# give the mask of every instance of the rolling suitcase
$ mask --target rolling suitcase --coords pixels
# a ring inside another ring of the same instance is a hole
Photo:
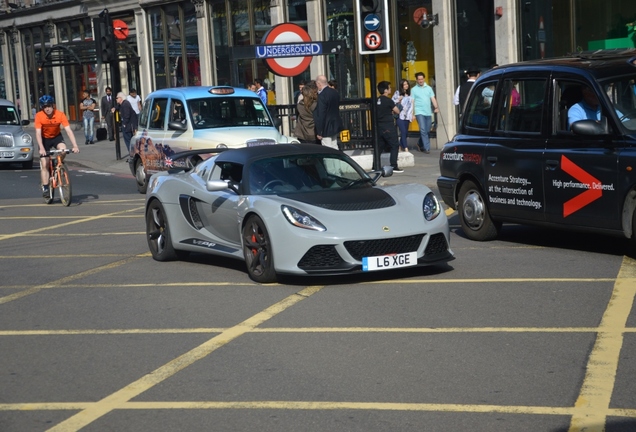
[[[104,127],[98,127],[96,131],[96,140],[99,141],[106,140],[107,138],[107,129]]]

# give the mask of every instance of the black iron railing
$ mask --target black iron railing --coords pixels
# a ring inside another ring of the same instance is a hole
[[[371,123],[370,99],[347,99],[340,102],[340,114],[344,128],[349,131],[349,142],[339,142],[343,150],[364,149],[369,149],[373,148],[373,130]],[[272,116],[281,120],[280,131],[286,135],[292,135],[295,125],[296,105],[277,105],[269,107]]]

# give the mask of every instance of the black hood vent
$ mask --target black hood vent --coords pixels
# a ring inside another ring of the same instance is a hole
[[[396,205],[395,201],[389,194],[382,190],[377,188],[367,187],[369,188],[361,188],[345,190],[322,191],[318,191],[306,193],[280,194],[287,198],[302,202],[311,205],[335,211],[360,211],[378,209],[390,207]]]

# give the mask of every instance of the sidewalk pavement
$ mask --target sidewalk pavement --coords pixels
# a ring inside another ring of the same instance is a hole
[[[116,158],[116,141],[97,141],[92,145],[84,145],[85,139],[81,126],[72,124],[76,140],[80,150],[80,154],[70,154],[66,159],[66,163],[70,166],[77,166],[93,170],[121,174],[132,175],[127,162],[128,156],[124,142],[120,135],[121,160]],[[390,185],[406,183],[420,183],[436,189],[436,182],[439,175],[439,162],[440,150],[436,148],[436,141],[433,137],[431,141],[431,149],[430,154],[419,152],[413,147],[409,153],[400,152],[398,165],[404,169],[404,173],[394,173],[392,177],[380,179],[379,184],[384,185]],[[369,155],[363,156],[356,153],[351,156],[367,170],[372,169],[367,164]],[[33,124],[23,127],[35,139],[35,132]],[[382,164],[388,164],[388,154],[382,154]],[[35,160],[39,159],[37,147],[35,143]],[[68,148],[72,147],[70,142],[66,142]],[[400,166],[401,161],[405,162]],[[362,156],[365,160],[361,161]]]

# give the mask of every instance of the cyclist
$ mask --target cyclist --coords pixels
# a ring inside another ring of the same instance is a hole
[[[73,146],[72,153],[79,153],[80,151],[66,115],[63,112],[56,110],[54,98],[48,94],[40,97],[39,102],[41,109],[36,115],[34,121],[36,134],[36,138],[39,148],[42,188],[43,197],[49,196],[49,159],[48,152],[53,148],[60,150],[67,148],[64,142],[61,130],[61,126],[65,130]]]

